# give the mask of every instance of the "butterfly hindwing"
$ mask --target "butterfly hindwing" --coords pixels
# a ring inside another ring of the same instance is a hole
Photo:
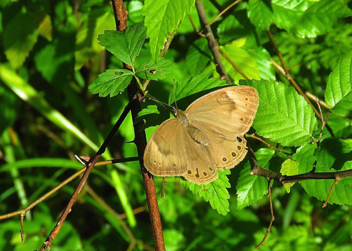
[[[179,137],[184,129],[175,117],[162,123],[155,131],[149,141],[146,147],[144,155],[144,163],[149,172],[157,176],[182,176],[186,171],[186,159],[181,157],[185,155],[183,144],[184,145],[183,140]]]

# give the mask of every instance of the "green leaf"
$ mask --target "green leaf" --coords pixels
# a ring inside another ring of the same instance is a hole
[[[165,238],[165,244],[166,250],[171,251],[183,250],[183,243],[185,242],[185,238],[182,232],[178,231],[174,229],[167,229],[163,231],[163,234]]]
[[[351,176],[340,180],[332,192],[329,200],[329,204],[348,205],[352,205],[352,189]],[[300,183],[307,193],[313,196],[322,201],[326,200],[332,186],[335,180],[309,180],[300,182]],[[315,160],[315,156],[313,155],[316,145],[305,145],[297,150],[297,152],[295,155],[296,159],[299,164],[299,173],[304,173],[309,172],[312,170]],[[318,162],[316,166],[316,172],[331,172],[336,171],[333,169],[327,169],[321,165],[323,163]],[[352,169],[352,161],[346,161],[340,171]]]
[[[99,74],[98,78],[92,82],[90,86],[89,85],[89,90],[94,94],[99,93],[100,98],[101,97],[105,97],[109,95],[112,97],[117,95],[123,92],[131,81],[133,77],[133,73],[129,70],[123,69],[108,69],[103,73]]]
[[[141,49],[143,44],[146,37],[146,29],[143,25],[143,23],[138,23],[128,27],[123,31],[119,31],[107,30],[102,34],[98,36],[98,40],[100,41],[100,45],[104,46],[109,51],[115,56],[123,62],[129,65],[133,66],[135,58],[139,55]]]
[[[260,200],[268,191],[268,183],[266,179],[262,177],[250,174],[251,167],[248,161],[244,167],[240,174],[236,188],[237,188],[237,208],[241,209],[254,203]],[[255,153],[258,163],[260,167],[268,169],[270,159],[274,156],[275,152],[273,149],[266,148],[260,149]]]
[[[74,47],[75,45],[74,36],[70,35],[65,36],[61,35],[59,39],[54,39],[54,41],[43,46],[40,50],[34,57],[37,69],[40,71],[44,78],[50,82],[61,83],[67,80],[67,76],[74,75]]]
[[[171,61],[170,61],[163,58],[155,64],[153,60],[150,60],[146,63],[140,66],[136,71],[136,75],[142,79],[146,79],[157,80],[165,78],[167,73],[171,72],[172,65]]]
[[[82,17],[82,25],[78,29],[76,36],[75,53],[75,70],[79,70],[82,66],[99,53],[105,49],[97,42],[96,38],[106,30],[111,30],[115,28],[115,22],[114,18],[113,13],[110,6],[105,6],[103,7],[95,8],[90,11]]]
[[[190,103],[196,99],[195,96],[198,97],[203,96],[207,90],[218,87],[222,86],[226,86],[226,82],[222,80],[211,78],[208,79],[208,75],[198,75],[200,76],[191,77],[183,79],[176,83],[175,90],[170,92],[169,101],[169,105],[175,101],[175,95],[177,96],[176,100],[184,99],[182,101],[178,102],[178,106],[184,110]],[[190,95],[196,94],[194,97]]]
[[[347,160],[352,160],[351,146],[342,139],[334,138],[326,138],[321,142],[320,147],[315,150],[314,155],[316,156],[317,160],[322,168],[326,168],[328,169],[332,168],[336,170],[341,170],[342,166],[344,165]]]
[[[196,40],[190,46],[186,55],[186,61],[188,72],[193,76],[195,76],[202,72],[206,66],[211,60],[212,58],[210,54],[209,55],[209,50],[208,43],[206,39],[201,38]]]
[[[219,214],[226,215],[229,211],[229,204],[228,200],[230,196],[226,188],[230,188],[231,186],[226,175],[231,174],[230,170],[217,171],[219,176],[215,181],[205,185],[198,185],[192,182],[181,181],[185,187],[191,190],[193,194],[197,195],[203,198],[207,202],[209,202],[213,209],[217,210]]]
[[[351,16],[352,12],[347,6],[340,1],[322,0],[318,1],[294,0],[272,0],[272,7],[274,15],[274,23],[279,27],[295,34],[298,36],[316,37],[318,35],[324,34],[328,31],[331,31],[340,18]],[[267,9],[264,13],[269,13]]]
[[[261,30],[269,30],[270,25],[273,21],[273,15],[272,4],[270,0],[252,0],[248,2],[248,16],[250,20],[256,27],[257,28]]]
[[[28,13],[18,13],[14,15],[8,24],[4,27],[3,38],[4,51],[8,60],[11,64],[14,69],[17,69],[21,67],[27,57],[37,41],[39,33],[39,28],[40,24],[44,17],[44,15],[27,12]]]
[[[163,47],[166,40],[171,37],[168,35],[174,33],[184,18],[186,14],[189,14],[194,4],[195,0],[161,0],[157,1],[149,0],[144,1],[143,15],[145,16],[145,25],[147,28],[147,35],[150,39],[150,43],[152,58],[156,61],[160,54],[160,51]]]
[[[223,51],[231,60],[248,78],[253,79],[260,79],[259,71],[256,60],[246,51],[244,49],[240,48],[234,43],[221,46],[221,48]],[[239,80],[245,78],[223,57],[222,61],[226,70],[228,74],[233,80],[236,85]]]
[[[254,59],[256,60],[259,71],[260,77],[261,79],[274,80],[276,79],[275,72],[275,70],[272,64],[270,53],[264,48],[262,47],[256,47],[255,50],[248,50],[249,55]]]
[[[299,95],[292,87],[288,87],[280,83],[265,80],[257,81],[243,81],[241,84],[253,86],[258,91],[259,97],[259,106],[253,126],[257,131],[258,135],[269,138],[272,140],[285,146],[298,146],[312,141],[314,133],[317,127],[317,122],[313,111],[302,96]]]
[[[138,117],[136,118],[135,123],[137,123],[142,120],[145,120],[145,123],[142,128],[147,128],[153,126],[159,125],[165,120],[170,117],[167,117],[170,113],[165,109],[159,106],[155,105],[148,105],[148,106],[138,113]]]
[[[352,132],[352,120],[348,118],[343,118],[338,116],[333,113],[331,114],[330,114],[328,122],[329,126],[331,127],[333,131],[335,136],[338,137],[346,138],[351,136]]]
[[[283,175],[297,175],[298,173],[298,163],[295,161],[290,159],[286,159],[283,163],[281,167],[280,173]],[[283,185],[287,192],[288,193],[290,193],[290,188],[295,184],[293,183],[286,183]]]
[[[352,78],[351,73],[352,69],[351,64],[352,55],[352,51],[350,51],[340,59],[337,65],[332,72],[329,77],[325,93],[325,100],[328,106],[332,108],[332,112],[340,116],[346,117],[352,115]]]
[[[250,27],[245,27],[236,19],[234,15],[229,15],[231,16],[226,17],[219,25],[217,29],[217,33],[219,37],[219,43],[221,44],[230,42],[238,38],[240,38],[244,37],[248,34]]]

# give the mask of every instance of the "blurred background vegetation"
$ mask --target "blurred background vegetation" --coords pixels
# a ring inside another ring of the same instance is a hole
[[[110,2],[105,0],[70,1],[66,0],[38,0],[18,1],[2,0],[0,4],[0,206],[0,215],[15,211],[28,205],[81,168],[74,155],[94,155],[96,151],[118,118],[128,101],[126,93],[112,98],[101,98],[88,92],[88,85],[106,68],[122,67],[120,63],[98,45],[97,36],[107,30],[115,30],[115,23]],[[53,245],[50,250],[127,250],[131,246],[135,250],[153,250],[153,241],[139,164],[131,162],[110,166],[96,167]],[[167,250],[252,250],[262,239],[271,217],[267,198],[243,210],[236,210],[236,194],[235,185],[243,162],[232,171],[230,178],[231,185],[230,213],[225,216],[220,215],[201,199],[182,187],[177,178],[168,178],[165,188],[165,199],[159,201]],[[352,237],[351,207],[329,205],[326,209],[321,209],[322,202],[308,196],[297,183],[288,195],[283,188],[274,183],[273,200],[276,220],[266,243],[259,250],[352,250]],[[305,39],[273,27],[272,32],[297,82],[322,99],[328,76],[339,57],[352,47],[352,27],[350,18],[344,18],[333,30],[315,38]],[[34,250],[39,248],[55,224],[77,184],[77,179],[37,206],[27,214],[25,222],[25,243],[21,244],[19,216],[0,221],[0,249],[5,251],[12,250]],[[173,79],[179,80],[192,75],[213,74],[213,66],[209,64],[195,67],[186,62],[187,56],[199,37],[194,31],[189,19],[185,18],[166,55],[175,64],[166,80],[150,83],[149,93],[167,103],[168,92],[173,88]],[[131,117],[127,117],[103,158],[108,159],[138,156],[133,143],[127,143],[134,139]],[[222,45],[240,38],[245,34],[246,26],[231,18],[223,19],[211,27]],[[125,1],[129,18],[128,25],[143,21],[141,1]],[[209,21],[219,13],[214,2],[203,1]],[[278,62],[274,49],[265,34],[258,34],[265,49]],[[284,78],[275,74],[270,63],[268,68],[262,71],[268,76],[286,82]],[[243,2],[236,10],[237,19],[244,14],[247,3]],[[149,47],[146,43],[138,60],[149,58]],[[197,27],[201,27],[194,7],[191,16]],[[351,120],[348,125],[340,135],[351,136]],[[161,193],[161,178],[156,178],[157,195]],[[271,166],[280,165],[282,159],[273,159]],[[217,1],[224,9],[231,1]],[[147,132],[148,138],[155,128],[149,128]],[[254,148],[261,147],[257,143],[250,141]]]

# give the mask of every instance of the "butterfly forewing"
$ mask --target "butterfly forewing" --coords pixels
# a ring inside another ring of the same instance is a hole
[[[206,128],[214,133],[225,137],[243,134],[249,130],[253,122],[257,109],[259,101],[258,100],[258,95],[256,91],[253,87],[245,86],[233,86],[209,93],[193,102],[186,110],[187,115],[192,125],[200,129],[202,128]]]

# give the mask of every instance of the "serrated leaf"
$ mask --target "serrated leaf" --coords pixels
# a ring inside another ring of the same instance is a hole
[[[231,174],[230,170],[217,171],[219,176],[215,181],[205,185],[198,185],[192,182],[186,181],[182,181],[183,185],[191,191],[192,193],[201,197],[207,202],[209,202],[213,209],[217,210],[219,214],[226,215],[229,211],[229,204],[228,200],[230,197],[227,188],[230,188],[231,186],[226,175]]]
[[[273,20],[273,15],[272,4],[270,0],[252,0],[248,2],[248,16],[251,21],[258,29],[263,30],[268,30]]]
[[[324,34],[328,31],[330,31],[340,18],[351,16],[352,12],[347,6],[340,1],[322,0],[318,1],[294,0],[272,0],[272,7],[274,15],[274,22],[278,27],[286,30],[300,36],[314,37],[318,35]]]
[[[189,14],[194,4],[195,0],[161,0],[157,1],[149,0],[144,1],[143,15],[145,16],[145,25],[147,28],[147,35],[150,39],[150,46],[152,57],[156,62],[160,54],[160,50],[163,48],[164,44],[169,37],[169,35],[176,31],[178,27],[184,18],[186,14]]]
[[[26,13],[19,13],[13,16],[11,20],[7,24],[4,28],[3,35],[3,39],[4,51],[7,58],[13,68],[16,69],[20,68],[28,55],[37,41],[39,33],[39,27],[45,15],[39,14],[34,15],[33,13],[28,12]]]
[[[197,75],[199,76],[191,77],[183,79],[176,83],[175,90],[170,92],[169,100],[169,104],[172,104],[175,100],[175,94],[176,96],[176,100],[184,99],[176,104],[182,109],[186,108],[181,105],[185,104],[188,105],[197,98],[193,97],[190,95],[197,94],[196,97],[199,97],[205,94],[203,91],[222,86],[226,86],[226,82],[222,80],[211,78],[208,79],[208,75]],[[187,97],[187,99],[183,98]]]
[[[259,95],[259,106],[253,126],[257,131],[258,134],[271,140],[286,146],[298,146],[313,141],[313,135],[317,127],[317,122],[313,111],[304,98],[297,93],[292,87],[288,87],[281,83],[266,80],[254,81],[243,81],[241,84],[253,86],[257,91]]]
[[[351,176],[340,180],[334,189],[329,200],[329,204],[335,203],[341,205],[352,205],[352,187]],[[322,201],[326,200],[332,186],[335,180],[308,180],[300,182],[300,183],[307,193],[313,196]],[[304,173],[309,172],[312,170],[315,160],[314,151],[316,148],[316,144],[312,145],[307,145],[300,147],[295,155],[295,157],[299,164],[299,173]],[[331,172],[336,170],[331,169],[327,169],[321,166],[321,163],[317,163],[315,172]],[[347,161],[342,167],[341,171],[346,170],[352,169],[352,161]]]
[[[298,162],[290,159],[286,159],[282,164],[280,172],[283,175],[297,175],[298,173]],[[286,183],[283,185],[288,194],[289,192],[290,194],[290,188],[295,184],[293,183]]]
[[[140,66],[136,71],[136,75],[142,79],[146,79],[157,80],[165,78],[167,73],[171,72],[172,64],[172,62],[163,58],[164,59],[162,59],[156,63],[152,60],[150,60],[146,63]]]
[[[92,82],[90,86],[89,87],[89,91],[90,91],[94,94],[99,93],[100,98],[101,97],[105,97],[109,95],[112,97],[117,95],[123,92],[133,78],[133,74],[131,71],[124,69],[108,69],[103,73],[99,74],[98,78]]]
[[[321,142],[320,147],[315,150],[314,154],[318,162],[322,168],[332,168],[336,170],[340,170],[346,161],[352,160],[351,146],[342,139],[334,138],[326,138]]]
[[[189,72],[194,76],[198,75],[205,67],[210,61],[211,60],[211,56],[209,54],[209,50],[208,43],[206,39],[200,38],[202,39],[198,39],[191,44],[186,55],[186,61],[188,72]]]
[[[243,49],[238,47],[233,43],[220,47],[223,51],[231,60],[248,78],[253,79],[260,79],[259,71],[256,60],[255,60]],[[225,58],[221,58],[226,71],[233,80],[236,85],[239,80],[244,78]]]
[[[263,177],[258,176],[250,174],[251,167],[248,161],[244,167],[240,174],[236,188],[237,190],[237,208],[241,209],[254,203],[260,200],[268,191],[268,184],[267,180]],[[255,154],[258,161],[259,166],[264,168],[268,166],[270,159],[274,156],[275,152],[273,149],[265,148],[263,149],[259,149]]]
[[[52,41],[52,25],[51,21],[50,16],[46,14],[43,19],[39,26],[39,34],[44,37],[49,41]]]
[[[328,106],[332,108],[332,112],[340,116],[346,117],[352,115],[352,78],[351,73],[352,67],[351,63],[352,57],[352,51],[350,51],[340,59],[338,63],[329,77],[325,93],[325,100]]]
[[[123,62],[133,66],[134,60],[139,54],[143,44],[146,37],[146,29],[143,25],[143,23],[138,23],[128,27],[123,31],[119,31],[107,30],[102,34],[98,36],[99,44],[103,46],[115,56]]]

